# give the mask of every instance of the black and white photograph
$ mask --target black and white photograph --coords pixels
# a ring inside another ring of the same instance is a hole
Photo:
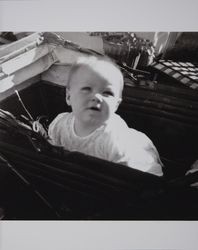
[[[62,16],[50,26],[46,24],[49,17],[45,13],[43,21],[46,25],[27,27],[23,18],[19,28],[14,27],[13,8],[10,14],[11,25],[5,25],[4,14],[0,20],[0,207],[0,218],[4,227],[0,228],[0,234],[7,227],[14,231],[18,226],[24,231],[23,223],[30,225],[26,232],[31,234],[30,230],[38,236],[35,228],[40,226],[40,232],[46,230],[48,223],[52,229],[47,229],[42,240],[55,237],[57,241],[62,238],[65,224],[72,241],[76,231],[80,243],[82,235],[87,232],[96,233],[93,238],[97,239],[98,231],[100,227],[108,228],[123,240],[125,244],[120,243],[115,247],[110,236],[105,247],[95,249],[182,249],[179,234],[189,233],[185,247],[194,250],[196,245],[195,235],[198,217],[198,46],[198,28],[182,26],[171,26],[171,17],[166,26],[152,26],[148,29],[146,19],[142,18],[139,26],[132,25],[126,20],[126,28],[116,24],[100,27],[97,20],[94,26],[76,24],[76,19],[70,21],[70,28],[64,28]],[[162,229],[155,244],[132,243],[129,239],[127,245],[125,239],[130,229],[135,230],[137,239],[144,231],[148,242],[149,233],[157,234]],[[159,243],[164,234],[169,235],[175,232],[177,244],[164,243],[162,248]],[[90,8],[84,6],[74,12],[76,17],[80,12],[92,19],[94,15]],[[93,249],[91,245],[79,248],[76,241],[73,247],[65,247],[69,249]],[[38,16],[31,11],[30,18],[41,18],[42,8],[38,8]],[[110,0],[106,7],[98,3],[98,11],[110,7]],[[3,241],[2,250],[8,250],[10,245]],[[44,5],[46,1],[19,1],[35,3]],[[18,1],[10,1],[6,9],[14,2],[15,7]],[[107,14],[115,18],[117,11]],[[116,230],[122,230],[123,225],[124,235]],[[63,244],[56,249],[65,249]],[[49,15],[53,13],[48,5]],[[50,250],[56,248],[52,243]],[[104,237],[103,231],[98,232]],[[27,13],[23,15],[28,18]]]
[[[7,220],[178,220],[197,220],[198,196],[198,154],[197,150],[198,132],[198,105],[197,101],[198,81],[198,54],[197,50],[198,32],[192,32],[1,32],[1,169],[2,175],[1,218]]]

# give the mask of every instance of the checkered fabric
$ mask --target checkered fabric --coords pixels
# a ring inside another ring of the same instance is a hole
[[[198,90],[198,65],[194,64],[190,62],[175,62],[171,60],[160,60],[154,63],[150,66],[157,70],[162,72],[171,77],[172,77],[181,83],[193,89],[194,89]]]

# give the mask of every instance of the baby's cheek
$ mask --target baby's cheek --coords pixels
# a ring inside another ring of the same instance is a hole
[[[110,102],[110,106],[111,112],[115,113],[116,109],[117,110],[118,105],[117,98],[116,100],[114,99]]]
[[[106,110],[106,114],[108,118],[113,114],[115,113],[115,106],[113,105],[108,105]]]

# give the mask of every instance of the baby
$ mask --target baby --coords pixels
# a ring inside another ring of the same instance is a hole
[[[50,124],[48,132],[51,143],[58,146],[61,146],[70,151],[77,151],[89,155],[124,165],[160,176],[163,175],[161,162],[157,150],[149,138],[143,133],[128,127],[124,120],[117,114],[115,113],[122,99],[122,92],[124,83],[123,76],[119,68],[110,59],[103,57],[91,57],[80,58],[71,68],[66,89],[66,103],[72,107],[72,113],[65,112],[58,115]]]

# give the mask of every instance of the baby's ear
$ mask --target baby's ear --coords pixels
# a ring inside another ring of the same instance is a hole
[[[67,105],[71,106],[69,105],[71,105],[70,98],[70,92],[68,88],[66,88],[66,101]]]

